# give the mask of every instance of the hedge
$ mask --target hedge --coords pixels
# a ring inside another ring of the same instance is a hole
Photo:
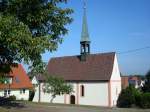
[[[150,108],[150,93],[141,93],[140,95],[136,97],[136,105],[142,108]]]
[[[130,86],[128,87],[127,88],[122,90],[117,101],[117,106],[121,108],[125,108],[132,107],[132,105],[135,105],[141,108],[150,108],[150,92],[146,93],[142,93],[138,91],[138,90],[133,87]]]

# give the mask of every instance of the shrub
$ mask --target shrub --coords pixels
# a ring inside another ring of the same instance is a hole
[[[135,94],[135,105],[140,107],[141,103],[141,99],[142,93],[137,93],[139,94]]]
[[[131,86],[127,87],[127,88],[122,90],[117,101],[117,106],[123,108],[133,107],[131,106],[134,105],[135,105],[141,108],[150,108],[150,94],[149,92],[145,93],[142,93],[138,91],[138,90]]]
[[[9,102],[8,98],[4,97],[0,97],[0,106],[7,104]]]
[[[8,99],[11,101],[15,101],[16,100],[16,96],[12,95],[11,97],[10,95]]]
[[[150,108],[150,93],[142,93],[142,94],[138,96],[137,106],[141,107],[142,108]]]
[[[145,77],[145,83],[143,87],[142,86],[142,90],[144,93],[149,92],[150,92],[150,70],[149,70]]]
[[[117,106],[122,108],[126,108],[131,107],[134,103],[135,105],[136,100],[136,96],[135,98],[136,94],[138,96],[139,93],[138,90],[133,87],[134,86],[131,86],[127,87],[128,88],[122,90],[117,101]]]

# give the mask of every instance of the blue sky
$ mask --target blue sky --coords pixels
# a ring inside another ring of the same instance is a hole
[[[114,52],[124,52],[126,51],[150,46],[150,0],[87,0],[87,15],[88,27],[90,36],[91,44],[91,54],[97,53],[108,52],[116,51]],[[66,7],[71,7],[75,12],[71,15],[74,20],[71,24],[67,26],[69,31],[67,35],[64,36],[64,40],[62,44],[61,44],[56,52],[43,54],[43,60],[48,61],[52,57],[76,55],[80,54],[80,43],[82,23],[83,9],[83,4],[82,0],[69,0],[68,4],[64,5]],[[139,51],[123,54],[117,54],[120,70],[124,75],[139,74],[145,74],[150,68],[150,48],[148,49],[144,49]]]

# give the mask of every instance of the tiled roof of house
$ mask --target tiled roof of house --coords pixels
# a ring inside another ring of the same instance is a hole
[[[80,56],[71,56],[61,57],[53,58],[49,61],[48,65],[48,69],[49,75],[52,75],[57,77],[61,77],[68,81],[97,81],[101,80],[102,81],[106,81],[110,80],[113,68],[115,53],[113,52],[109,53],[93,54],[89,54],[87,57],[86,61],[82,61],[80,60]]]
[[[32,85],[30,80],[23,67],[21,64],[18,64],[18,67],[13,67],[11,72],[10,72],[9,76],[13,78],[12,80],[12,84],[0,84],[0,89],[19,89],[28,88],[32,88]]]

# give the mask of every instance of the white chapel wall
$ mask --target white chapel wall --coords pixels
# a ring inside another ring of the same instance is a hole
[[[111,90],[111,106],[116,106],[117,100],[121,91],[121,79],[119,67],[118,64],[117,57],[115,54],[114,64],[111,78],[110,82]]]
[[[103,106],[108,106],[108,83],[106,82],[97,82],[95,83],[80,83],[79,86],[79,104],[88,105]],[[84,85],[84,89],[85,95],[82,97],[80,94],[81,90],[80,92],[80,86],[83,85]]]

